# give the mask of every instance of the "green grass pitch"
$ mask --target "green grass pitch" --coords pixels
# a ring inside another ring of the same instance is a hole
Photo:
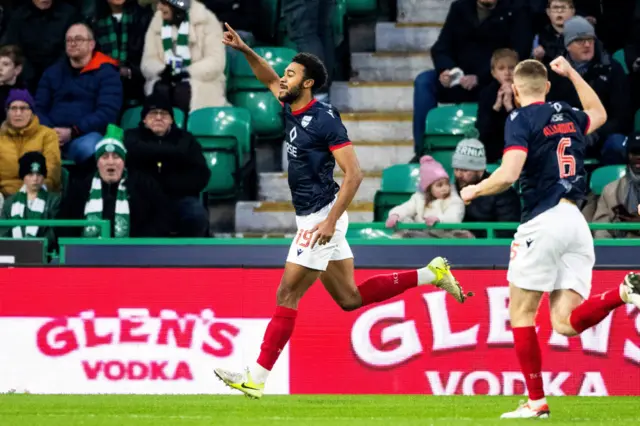
[[[295,426],[399,426],[520,424],[537,420],[499,420],[499,414],[515,409],[520,397],[459,396],[455,397],[413,396],[266,396],[257,402],[240,396],[132,396],[126,395],[90,396],[49,396],[13,394],[0,396],[0,426],[166,426]],[[550,397],[551,419],[538,421],[556,425],[638,425],[638,397]]]

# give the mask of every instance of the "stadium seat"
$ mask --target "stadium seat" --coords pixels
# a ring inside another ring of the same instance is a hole
[[[590,188],[593,193],[597,195],[600,195],[606,185],[624,176],[626,172],[626,165],[613,165],[611,166],[606,166],[598,168],[594,170],[591,176],[590,183]]]
[[[278,23],[280,15],[279,6],[279,0],[260,0],[261,5],[260,10],[262,15],[259,21],[259,25],[266,31],[267,35],[274,38],[277,32]]]
[[[487,164],[486,167],[487,172],[492,173],[499,167],[499,164],[495,163],[491,164]]]
[[[478,135],[475,126],[478,105],[474,103],[464,104],[441,106],[431,110],[427,116],[424,147],[428,152],[439,149],[453,149],[462,138]]]
[[[640,110],[639,110],[637,111],[636,111],[634,123],[634,128],[636,131],[640,131]]]
[[[412,193],[416,191],[419,180],[419,164],[397,164],[382,170],[381,190],[385,192],[403,192]]]
[[[214,107],[195,110],[188,116],[187,129],[194,135],[201,145],[211,172],[211,177],[206,192],[217,195],[234,195],[236,189],[240,186],[236,179],[241,169],[248,164],[251,158],[251,118],[249,113],[245,108],[223,107]]]
[[[612,55],[613,59],[620,64],[627,75],[629,74],[629,70],[626,63],[624,51],[625,50],[621,49],[617,51]]]
[[[131,108],[127,109],[123,114],[121,119],[120,126],[125,130],[126,130],[138,127],[141,120],[141,114],[143,107],[141,106]],[[178,127],[183,128],[185,119],[184,118],[184,113],[181,109],[174,108],[174,121]]]
[[[348,15],[368,15],[377,13],[378,4],[377,0],[346,0],[346,6]]]
[[[251,116],[252,129],[258,135],[262,137],[276,137],[282,135],[284,131],[284,124],[282,114],[282,106],[276,97],[269,91],[237,91],[229,94],[229,101],[236,107],[246,108],[249,112]]]
[[[435,160],[442,164],[443,168],[446,170],[450,177],[453,177],[453,173],[452,160],[455,150],[451,149],[447,149],[449,150],[444,150],[434,151],[428,154],[432,156]]]
[[[339,46],[343,42],[344,38],[345,30],[345,23],[347,12],[347,0],[336,0],[336,7],[333,19],[334,43],[335,46]]]
[[[244,55],[233,55],[231,70],[231,77],[227,87],[228,91],[251,90],[269,90],[261,82],[257,80],[251,69],[251,68]],[[283,75],[285,69],[295,55],[296,51],[288,48],[274,47],[256,47],[254,50],[271,65],[279,76]]]
[[[415,191],[415,187],[413,192],[389,192],[377,191],[374,197],[374,222],[379,222],[387,220],[388,213],[391,209],[409,200],[412,195]]]

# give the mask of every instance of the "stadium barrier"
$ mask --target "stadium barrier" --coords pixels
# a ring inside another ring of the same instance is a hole
[[[213,367],[240,369],[254,361],[265,329],[274,309],[275,291],[282,269],[198,268],[57,268],[6,268],[0,275],[0,346],[0,391],[84,394],[106,393],[123,394],[222,394],[231,392],[213,378]],[[505,270],[459,270],[456,277],[477,295],[461,305],[436,288],[418,288],[394,299],[353,312],[342,312],[317,282],[301,302],[296,329],[269,379],[266,390],[270,394],[472,394],[511,395],[524,393],[524,380],[518,369],[508,317]],[[543,378],[548,395],[640,395],[640,316],[636,308],[621,308],[578,338],[568,339],[550,331],[547,303],[543,303],[538,323],[544,362]],[[613,269],[594,272],[593,294],[618,285],[626,271]],[[356,270],[356,282],[388,270]]]

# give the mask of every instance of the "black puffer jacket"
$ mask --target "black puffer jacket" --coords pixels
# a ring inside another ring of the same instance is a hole
[[[127,164],[129,169],[142,171],[155,178],[161,185],[166,194],[173,198],[178,198],[190,196],[198,197],[209,181],[210,174],[200,145],[192,134],[173,125],[169,133],[163,136],[157,136],[142,123],[138,128],[126,131],[124,141],[127,151]]]

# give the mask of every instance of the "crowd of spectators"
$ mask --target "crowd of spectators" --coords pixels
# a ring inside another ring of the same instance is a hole
[[[547,65],[557,56],[565,56],[599,96],[607,112],[607,123],[587,138],[587,154],[598,166],[627,165],[626,176],[606,187],[601,197],[590,197],[583,210],[588,219],[598,223],[640,221],[637,210],[640,176],[637,166],[640,148],[634,138],[640,138],[639,134],[632,134],[635,113],[640,107],[640,1],[634,0],[458,0],[453,2],[439,37],[430,52],[436,69],[423,71],[415,80],[414,103],[414,130],[415,156],[412,162],[418,162],[422,154],[426,116],[440,103],[478,103],[476,130],[488,163],[500,162],[504,142],[504,122],[515,105],[511,87],[514,69],[519,60],[535,58]],[[582,106],[575,90],[569,81],[549,71],[551,86],[547,101],[564,101],[577,108]],[[517,219],[518,203],[510,203],[512,211],[506,215],[485,216],[490,221],[505,221],[507,217]],[[595,237],[618,236],[628,233],[599,231]],[[624,51],[624,59],[613,58],[613,53]],[[467,172],[454,166],[456,177]]]

